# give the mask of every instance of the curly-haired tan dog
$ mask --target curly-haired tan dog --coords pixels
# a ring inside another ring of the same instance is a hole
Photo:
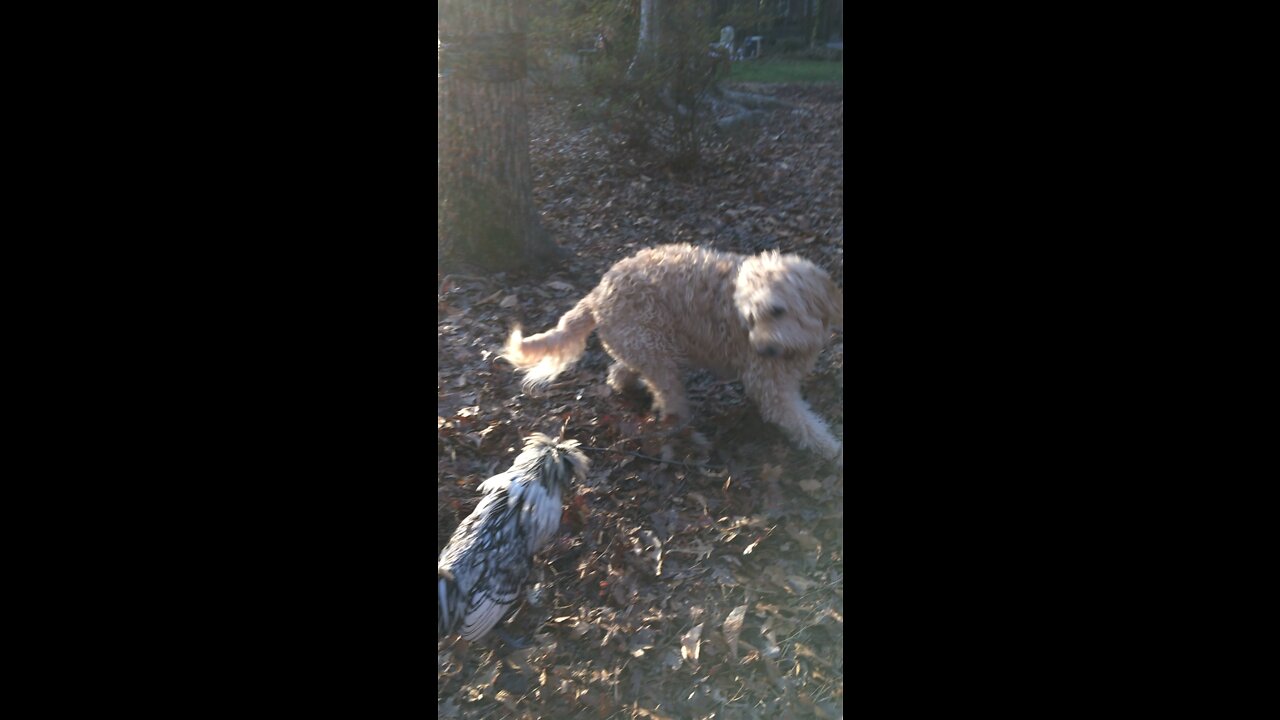
[[[657,408],[668,421],[687,420],[689,410],[679,367],[690,366],[709,369],[724,377],[739,377],[765,418],[781,427],[797,444],[843,464],[843,447],[801,397],[800,380],[811,370],[833,327],[843,328],[843,293],[822,269],[798,256],[767,252],[757,256],[744,256],[681,244],[653,247],[615,264],[592,291],[560,319],[556,329],[525,338],[517,326],[508,342],[503,356],[526,373],[526,389],[546,384],[582,355],[590,332],[596,329],[606,350],[615,360],[608,374],[609,385],[620,392],[639,379],[651,390]]]

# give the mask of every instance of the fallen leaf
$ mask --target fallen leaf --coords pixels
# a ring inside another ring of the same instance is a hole
[[[516,306],[519,303],[517,296],[518,295],[512,294],[503,298],[503,300],[498,304],[503,308],[508,308]]]
[[[702,511],[704,515],[707,514],[708,508],[708,501],[702,494],[695,492],[686,492],[686,497],[697,501],[702,507]]]
[[[654,631],[649,628],[645,628],[636,632],[632,637],[628,645],[629,652],[635,657],[640,657],[644,655],[646,651],[654,648]]]
[[[498,690],[494,698],[496,700],[513,713],[519,712],[514,701],[514,696],[505,690]]]
[[[721,585],[728,587],[737,587],[739,584],[733,576],[732,572],[723,566],[718,566],[711,572],[711,578]]]
[[[733,609],[726,618],[723,625],[723,631],[729,647],[731,657],[736,660],[738,658],[737,649],[739,637],[741,633],[747,607],[747,605],[743,604]]]
[[[798,575],[790,575],[787,579],[791,587],[798,592],[802,593],[806,592],[818,583]]]
[[[681,637],[681,652],[682,656],[686,661],[697,662],[700,654],[700,639],[704,624],[700,622]]]
[[[795,652],[798,657],[804,657],[828,667],[831,667],[831,661],[825,657],[800,643],[794,645]]]
[[[763,657],[773,659],[779,657],[781,653],[781,649],[776,640],[776,632],[772,629],[762,632],[762,637],[765,641],[760,649]],[[772,617],[769,622],[777,622],[777,617]]]
[[[638,713],[653,720],[672,720],[671,716],[662,713],[655,710],[651,710],[637,706],[633,707]]]
[[[662,660],[663,666],[673,670],[678,669],[683,664],[683,660],[678,654],[671,650],[667,650],[664,654]]]

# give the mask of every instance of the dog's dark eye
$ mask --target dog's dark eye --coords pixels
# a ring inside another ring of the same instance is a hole
[[[777,318],[783,316],[785,313],[785,308],[778,306],[773,306],[770,311],[772,317]]]

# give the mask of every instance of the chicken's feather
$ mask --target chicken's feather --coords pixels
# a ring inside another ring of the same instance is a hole
[[[558,530],[562,499],[574,478],[583,479],[590,464],[575,441],[554,441],[544,435],[532,434],[510,470],[487,479],[478,487],[483,496],[473,512],[461,522],[438,559],[438,635],[456,632],[470,641],[487,634],[515,603],[531,569],[534,554],[552,540]]]

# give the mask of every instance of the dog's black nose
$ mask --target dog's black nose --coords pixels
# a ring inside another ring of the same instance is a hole
[[[762,354],[767,357],[777,357],[780,353],[779,349],[775,346],[771,345],[767,345],[762,349]]]

